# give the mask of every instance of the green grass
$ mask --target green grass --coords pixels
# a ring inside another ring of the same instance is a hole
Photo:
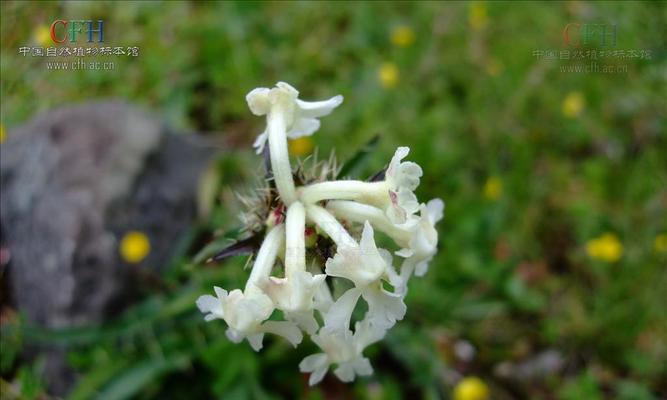
[[[451,372],[479,376],[490,386],[494,399],[523,398],[593,399],[599,398],[648,399],[667,396],[666,254],[653,246],[657,235],[667,232],[667,163],[665,3],[485,3],[486,21],[469,21],[474,12],[470,4],[220,3],[14,3],[2,3],[1,122],[10,131],[36,113],[61,105],[108,97],[121,97],[156,112],[175,128],[199,131],[234,145],[234,154],[220,159],[221,185],[235,187],[252,178],[256,159],[249,148],[263,122],[249,113],[244,98],[250,89],[284,80],[301,90],[303,99],[317,99],[343,93],[345,101],[313,137],[322,155],[334,150],[341,159],[348,158],[377,133],[381,140],[360,171],[363,177],[382,168],[398,145],[411,146],[410,159],[421,164],[426,174],[417,193],[420,199],[443,197],[447,205],[445,220],[439,227],[442,247],[425,278],[411,280],[407,315],[383,341],[368,350],[377,373],[348,386],[329,380],[310,390],[296,368],[300,359],[314,349],[305,344],[297,351],[282,342],[270,339],[261,354],[227,342],[222,324],[205,324],[190,300],[216,283],[229,288],[243,283],[242,259],[234,260],[215,270],[191,264],[194,248],[179,255],[166,279],[174,289],[154,295],[110,326],[114,337],[104,336],[104,330],[42,335],[23,331],[21,340],[54,340],[72,344],[71,361],[83,374],[75,394],[82,399],[99,392],[110,398],[160,398],[167,394],[249,398],[323,398],[337,394],[362,398],[447,398],[452,392]],[[57,19],[104,18],[109,45],[140,46],[139,58],[117,58],[114,71],[46,71],[44,58],[19,57],[18,47],[30,44],[36,28]],[[626,74],[560,72],[560,67],[576,64],[573,60],[537,60],[535,50],[567,49],[562,40],[563,29],[570,22],[617,24],[617,49],[651,50],[651,60],[598,60],[600,64],[628,65]],[[530,359],[546,349],[556,349],[565,360],[565,369],[535,382],[498,376],[498,365]],[[585,244],[609,231],[622,243],[623,254],[615,263],[592,259]],[[211,217],[197,229],[235,229],[222,223],[234,212],[217,202]],[[457,340],[468,340],[478,351],[469,364],[454,360],[451,349]],[[395,88],[384,88],[377,76],[382,63],[394,63],[400,72]],[[403,24],[413,30],[416,40],[408,47],[392,45],[392,29]],[[3,362],[3,379],[29,381],[29,367]],[[563,101],[574,92],[585,101],[576,117],[563,113]],[[485,183],[491,178],[503,188],[497,199],[485,196]]]

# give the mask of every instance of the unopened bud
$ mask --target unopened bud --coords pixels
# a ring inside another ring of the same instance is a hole
[[[269,214],[266,220],[266,225],[268,229],[270,229],[279,224],[283,223],[285,219],[284,207],[280,206],[269,211]]]
[[[307,248],[311,248],[315,246],[317,241],[317,234],[316,230],[312,227],[306,227],[305,230],[305,245]]]

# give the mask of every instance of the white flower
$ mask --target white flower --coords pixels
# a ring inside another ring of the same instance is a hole
[[[367,318],[371,323],[384,328],[388,328],[404,317],[406,311],[406,307],[400,294],[387,291],[383,288],[382,279],[392,281],[393,271],[391,254],[387,250],[377,248],[373,237],[374,233],[373,229],[369,222],[365,222],[361,240],[357,246],[351,246],[339,247],[335,256],[327,260],[325,271],[327,275],[349,279],[355,284],[355,288],[349,290],[350,293],[357,293],[357,299],[360,294],[368,304],[369,309]]]
[[[324,101],[308,102],[298,99],[299,92],[290,85],[284,82],[278,82],[275,88],[257,88],[248,93],[246,100],[252,113],[259,116],[268,114],[273,106],[279,106],[285,114],[286,126],[286,136],[291,139],[311,135],[320,128],[320,122],[317,118],[328,115],[343,102],[343,96],[338,95]],[[266,130],[258,136],[253,145],[258,153],[262,152],[268,137]]]
[[[267,128],[256,140],[254,146],[258,148],[258,153],[262,151],[267,139],[269,143],[269,152],[274,181],[282,202],[289,206],[297,200],[288,152],[287,139],[311,134],[319,128],[320,122],[315,118],[327,115],[342,102],[342,96],[336,96],[328,100],[319,102],[304,102],[298,99],[298,91],[288,84],[283,82],[278,82],[275,88],[257,88],[250,92],[246,97],[249,107],[255,115],[267,115]]]
[[[271,299],[280,310],[284,311],[287,319],[294,322],[309,333],[313,333],[317,330],[318,326],[313,314],[315,302],[314,297],[326,277],[324,274],[313,275],[305,270],[305,210],[302,204],[297,201],[288,207],[285,223],[286,227],[285,274],[285,278],[270,277],[260,280],[258,285]]]
[[[422,173],[421,167],[413,162],[402,162],[409,152],[409,147],[398,147],[385,173],[385,180],[378,182],[367,182],[352,180],[345,180],[316,183],[300,188],[299,193],[300,199],[307,204],[312,204],[322,200],[352,200],[381,208],[392,222],[398,224],[405,223],[419,208],[419,204],[413,192],[419,184]]]
[[[309,381],[309,385],[314,385],[320,382],[332,364],[337,364],[338,366],[334,371],[335,375],[342,381],[347,382],[353,381],[356,375],[365,376],[371,375],[373,371],[372,367],[368,359],[361,354],[365,346],[360,337],[357,337],[357,332],[363,335],[363,327],[357,325],[355,334],[348,330],[344,331],[330,330],[323,327],[319,334],[312,336],[312,340],[325,352],[311,355],[304,358],[299,365],[300,372],[312,372]],[[379,336],[377,340],[382,339]]]
[[[381,248],[382,252],[376,247],[374,239],[374,232],[370,223],[366,222],[363,229],[361,238],[359,245],[351,246],[341,246],[338,250],[334,257],[327,260],[325,271],[328,275],[347,278],[353,282],[358,287],[362,287],[367,286],[379,280],[385,273],[387,269],[391,264],[391,255],[385,250]]]
[[[293,324],[282,321],[266,321],[273,311],[273,304],[269,298],[257,291],[247,295],[237,288],[229,293],[225,290],[218,287],[214,287],[217,297],[206,295],[200,296],[196,303],[198,307],[205,314],[205,320],[223,319],[228,324],[227,337],[236,344],[246,338],[254,350],[258,352],[262,347],[262,341],[264,333],[273,333],[284,337],[295,346],[302,341],[302,334]]]
[[[332,294],[329,288],[326,283],[322,283],[318,288],[314,295],[313,302],[314,300],[314,308],[322,314],[327,312],[330,308],[333,303],[334,303]],[[321,268],[313,260],[313,264],[311,266],[311,271],[317,275],[323,272]]]
[[[293,323],[281,321],[266,321],[271,315],[274,309],[274,303],[257,287],[257,283],[268,277],[275,262],[279,249],[284,245],[285,227],[281,224],[269,230],[260,248],[244,291],[236,289],[229,292],[218,287],[213,287],[217,297],[209,295],[200,296],[196,303],[201,312],[205,313],[205,320],[223,319],[228,325],[227,335],[230,340],[237,343],[247,338],[253,349],[258,350],[262,348],[262,341],[264,333],[273,333],[284,337],[294,345],[298,344],[302,339],[302,334]]]
[[[335,366],[334,373],[341,381],[350,382],[358,375],[370,375],[373,371],[369,360],[363,356],[364,348],[384,338],[387,330],[406,315],[406,306],[403,299],[407,292],[407,282],[412,275],[423,276],[437,249],[438,233],[434,226],[443,216],[444,203],[439,198],[420,205],[414,193],[420,182],[423,170],[416,163],[402,161],[409,153],[409,147],[399,147],[388,164],[383,180],[372,182],[351,180],[325,181],[297,187],[288,152],[287,139],[313,134],[320,126],[319,118],[332,112],[343,100],[342,95],[318,102],[306,102],[299,99],[299,92],[287,83],[278,82],[274,88],[255,88],[245,97],[252,114],[267,117],[267,127],[253,144],[259,154],[268,143],[270,167],[277,194],[270,205],[281,211],[281,218],[268,218],[266,225],[268,231],[260,247],[244,290],[236,289],[229,292],[218,287],[214,288],[216,296],[204,295],[197,300],[197,306],[205,315],[205,320],[223,319],[228,325],[227,337],[237,343],[246,338],[254,350],[261,350],[264,333],[271,333],[283,336],[295,346],[303,339],[302,330],[308,333],[323,352],[305,357],[299,365],[301,371],[311,373],[309,381],[311,386],[322,380],[331,365]],[[374,236],[375,230],[383,232],[401,249],[394,254],[404,258],[400,274],[394,269],[392,255],[388,250],[377,248]],[[335,301],[325,281],[327,276],[348,279],[353,285]],[[310,253],[306,251],[306,220],[316,226],[320,238]],[[337,252],[326,260],[324,267],[314,261],[306,270],[307,254],[329,254],[332,241]],[[351,328],[352,315],[360,299],[367,303],[366,315]],[[284,262],[284,277],[271,275],[279,254]],[[359,241],[350,234],[356,223],[364,224]],[[285,321],[269,320],[276,309],[282,312]],[[321,315],[321,321],[315,318],[315,310]],[[287,210],[284,221],[281,210]]]
[[[314,296],[327,276],[323,274],[314,275],[305,271],[300,271],[293,274],[288,278],[281,278],[271,277],[260,283],[260,287],[271,299],[275,304],[277,308],[285,312],[287,319],[294,322],[309,333],[313,333],[319,328],[313,314],[315,306]]]
[[[385,173],[385,181],[389,187],[390,204],[386,208],[386,213],[390,220],[395,223],[404,223],[409,215],[413,214],[419,209],[419,204],[416,197],[413,192],[418,186],[420,182],[420,178],[423,174],[421,167],[417,164],[413,162],[402,162],[400,161],[408,155],[410,149],[407,147],[399,147],[396,151]]]
[[[384,337],[386,331],[380,327],[375,326],[366,319],[356,323],[354,334],[349,330],[350,316],[358,295],[356,297],[348,291],[333,304],[325,316],[325,325],[316,336],[312,334],[311,338],[324,352],[311,355],[303,359],[299,365],[301,372],[312,372],[308,382],[311,386],[321,381],[332,364],[339,365],[333,372],[341,381],[348,382],[352,381],[356,375],[365,376],[372,374],[373,370],[368,359],[364,357],[362,353],[367,346],[380,340]]]
[[[443,218],[444,212],[444,202],[440,199],[432,199],[426,204],[420,205],[420,218],[414,217],[414,225],[410,230],[413,234],[409,243],[409,247],[403,248],[395,254],[406,258],[402,267],[401,274],[405,280],[407,275],[413,268],[415,276],[423,276],[428,270],[428,265],[437,251],[438,233],[434,225]]]
[[[439,199],[434,199],[420,206],[420,216],[412,216],[403,224],[394,224],[379,208],[350,201],[342,201],[338,200],[328,202],[327,209],[339,216],[352,221],[361,222],[367,221],[394,240],[401,248],[396,254],[407,259],[402,264],[400,279],[394,275],[389,276],[391,284],[397,289],[397,293],[404,293],[407,281],[414,270],[416,276],[423,276],[428,268],[428,264],[437,250],[438,235],[435,224],[443,218],[444,203]]]

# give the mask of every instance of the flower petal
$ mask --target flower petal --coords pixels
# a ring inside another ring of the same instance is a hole
[[[315,118],[322,117],[328,115],[337,107],[343,102],[343,96],[337,95],[327,100],[321,101],[310,102],[304,101],[297,99],[296,102],[297,106],[299,107],[301,116],[308,118]]]
[[[330,364],[329,359],[327,355],[323,353],[317,353],[304,358],[299,365],[300,372],[311,372],[309,379],[309,385],[312,386],[320,382],[328,370]]]
[[[385,213],[390,221],[394,224],[402,224],[406,222],[407,218],[407,214],[405,210],[399,205],[398,200],[398,196],[394,191],[389,191],[390,203],[388,207],[386,208]]]
[[[354,338],[357,349],[360,353],[368,346],[383,339],[386,333],[386,329],[373,324],[368,318],[364,318],[364,320],[355,322],[355,327]]]
[[[404,316],[407,308],[401,295],[388,292],[379,286],[369,287],[363,290],[362,295],[368,304],[368,313],[366,318],[372,323],[383,328],[388,328],[394,325],[397,320],[401,320]]]
[[[245,335],[241,332],[232,328],[228,328],[226,331],[226,335],[228,339],[234,343],[240,343],[245,337]]]
[[[421,167],[417,164],[413,162],[404,162],[399,165],[395,180],[395,182],[399,187],[403,187],[411,191],[416,189],[419,185],[421,176],[423,175],[423,171]]]
[[[329,309],[324,318],[325,327],[326,326],[332,329],[341,329],[345,330],[349,329],[350,320],[353,311],[361,294],[360,290],[356,288],[351,288],[338,298],[334,304]]]
[[[353,365],[351,362],[346,362],[340,364],[334,371],[334,373],[341,381],[346,382],[350,382],[354,380],[355,376]]]
[[[360,376],[368,376],[373,373],[373,369],[368,358],[360,357],[352,362],[352,366],[356,374]]]
[[[297,91],[294,87],[287,83],[282,81],[279,81],[276,85],[276,87],[281,89],[285,92],[291,95],[292,97],[297,98],[299,94],[298,89]]]
[[[403,248],[395,252],[395,254],[401,257],[406,258],[407,258],[413,255],[414,253],[414,251],[408,248]]]
[[[256,88],[249,92],[246,96],[246,100],[251,111],[255,115],[260,116],[268,114],[271,105],[268,97],[270,90],[269,88]]]
[[[312,386],[320,382],[328,371],[329,365],[327,364],[315,370],[311,375],[309,379],[309,385]]]
[[[262,349],[263,345],[263,338],[264,334],[262,333],[251,335],[246,337],[253,350],[258,351]]]
[[[299,368],[301,372],[311,372],[323,366],[328,364],[328,359],[325,353],[317,353],[308,356],[303,359],[299,364]]]
[[[303,330],[308,334],[315,334],[319,328],[318,323],[313,314],[313,310],[312,309],[308,310],[287,312],[284,312],[285,318],[289,321],[294,323],[298,327]]]
[[[256,149],[256,154],[261,154],[263,151],[267,141],[268,137],[266,130],[260,134],[255,140],[252,147]]]
[[[221,308],[221,304],[219,299],[213,296],[209,295],[202,295],[197,299],[196,304],[200,311],[204,313],[208,313]]]
[[[429,263],[431,259],[429,258],[430,259],[417,263],[414,273],[415,276],[419,277],[423,277],[428,271]]]
[[[399,206],[403,209],[409,214],[412,214],[416,212],[420,209],[420,206],[416,196],[413,192],[404,188],[400,188],[397,192],[397,201]]]
[[[285,321],[265,321],[261,328],[264,332],[269,333],[275,334],[281,336],[287,340],[295,347],[303,340],[303,336],[300,330],[296,327],[294,323],[289,322]]]
[[[445,205],[441,199],[437,198],[429,201],[426,205],[427,210],[431,223],[434,224],[441,220],[443,218]]]
[[[214,291],[218,297],[219,299],[223,300],[228,296],[228,292],[226,290],[216,286],[214,286]]]
[[[298,118],[293,124],[290,129],[286,132],[288,138],[293,139],[305,136],[310,136],[320,128],[321,124],[319,120],[312,118]]]
[[[401,146],[396,149],[396,150],[394,155],[392,159],[392,162],[398,163],[408,155],[410,151],[410,148],[406,146]]]
[[[367,221],[366,221],[362,232],[362,236],[359,244],[363,253],[373,253],[377,252],[377,248],[374,239],[374,231],[372,225]]]

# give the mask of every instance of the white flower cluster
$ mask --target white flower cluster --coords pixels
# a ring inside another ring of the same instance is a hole
[[[327,115],[343,101],[342,95],[320,102],[306,102],[298,99],[298,91],[281,81],[275,87],[254,89],[246,97],[250,110],[256,115],[267,117],[267,128],[256,140],[254,146],[261,152],[268,141],[271,166],[280,201],[286,210],[285,221],[270,227],[259,250],[244,290],[235,289],[229,292],[215,286],[215,296],[203,295],[196,301],[206,320],[222,319],[228,324],[227,337],[237,343],[246,338],[254,350],[261,350],[264,333],[272,333],[282,336],[295,346],[301,342],[305,331],[323,352],[306,357],[300,364],[300,371],[311,373],[309,382],[312,386],[321,380],[331,365],[335,365],[334,373],[341,381],[352,381],[356,375],[368,375],[372,373],[370,361],[362,355],[365,348],[383,338],[387,330],[404,317],[406,310],[404,299],[409,278],[425,274],[437,248],[438,235],[434,225],[443,217],[444,204],[439,198],[420,204],[414,194],[423,171],[416,163],[402,161],[409,153],[408,147],[399,147],[390,162],[383,181],[372,182],[345,180],[320,182],[300,187],[295,186],[288,151],[287,139],[312,134],[321,126],[317,118]],[[305,232],[308,224],[336,244],[336,254],[325,262],[323,274],[320,267],[307,269]],[[375,245],[374,230],[384,232],[401,248],[394,254],[403,260],[399,271],[394,270],[392,253]],[[325,280],[327,276],[347,279],[354,285],[335,301]],[[356,322],[351,330],[352,314],[360,298],[367,303],[367,312],[362,320]],[[284,262],[284,277],[271,276],[278,257]],[[355,222],[363,226],[361,236],[357,241],[346,227],[351,227]],[[277,308],[285,316],[285,321],[268,320]]]

